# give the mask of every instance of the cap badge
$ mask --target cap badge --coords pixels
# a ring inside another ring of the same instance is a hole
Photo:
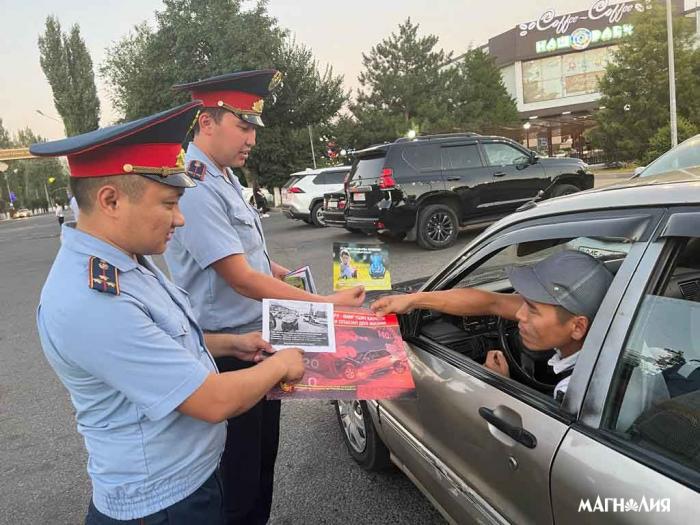
[[[252,111],[256,113],[262,113],[264,104],[264,100],[262,99],[258,99],[252,106]]]

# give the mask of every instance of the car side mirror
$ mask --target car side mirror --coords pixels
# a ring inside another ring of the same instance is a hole
[[[534,151],[531,151],[529,156],[529,160],[530,164],[534,164],[538,162],[539,158],[540,158],[538,153]]]

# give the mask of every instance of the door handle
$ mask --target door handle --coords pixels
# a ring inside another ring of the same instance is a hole
[[[537,439],[533,434],[521,427],[515,426],[502,419],[495,414],[493,410],[485,407],[480,407],[478,411],[481,417],[485,419],[490,424],[517,442],[528,448],[532,449],[536,447],[537,443]]]
[[[461,177],[457,176],[453,177],[449,177],[445,179],[448,181],[457,181],[461,180]]]
[[[502,177],[506,175],[506,172],[496,172],[492,174],[494,175],[492,176],[497,177]]]

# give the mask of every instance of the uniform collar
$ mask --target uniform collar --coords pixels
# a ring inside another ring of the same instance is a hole
[[[560,349],[555,349],[555,355],[551,357],[548,363],[553,369],[555,374],[558,374],[569,369],[573,368],[577,361],[580,351],[574,353],[567,357],[563,358],[561,356]]]
[[[94,236],[75,228],[75,224],[71,223],[63,226],[63,237],[62,246],[74,252],[102,259],[123,272],[129,271],[138,267],[138,262],[122,251],[108,243]]]
[[[207,166],[207,170],[212,176],[222,177],[223,175],[222,171],[217,167],[210,157],[194,144],[194,142],[190,142],[187,149],[186,154],[187,161],[197,160],[203,163]]]
[[[222,178],[232,186],[237,187],[238,181],[237,177],[235,176],[230,168],[224,168],[227,173],[227,177],[224,177],[223,173],[215,164],[210,157],[194,144],[194,142],[190,142],[187,149],[186,156],[186,161],[189,162],[195,160],[202,162],[207,166],[207,172],[213,176]]]

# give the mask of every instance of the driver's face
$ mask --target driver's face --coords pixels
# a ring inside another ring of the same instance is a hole
[[[545,351],[553,349],[566,347],[574,341],[574,328],[569,321],[562,323],[557,312],[557,307],[542,303],[532,302],[524,299],[522,305],[516,314],[519,331],[523,345],[528,349],[534,351]]]

